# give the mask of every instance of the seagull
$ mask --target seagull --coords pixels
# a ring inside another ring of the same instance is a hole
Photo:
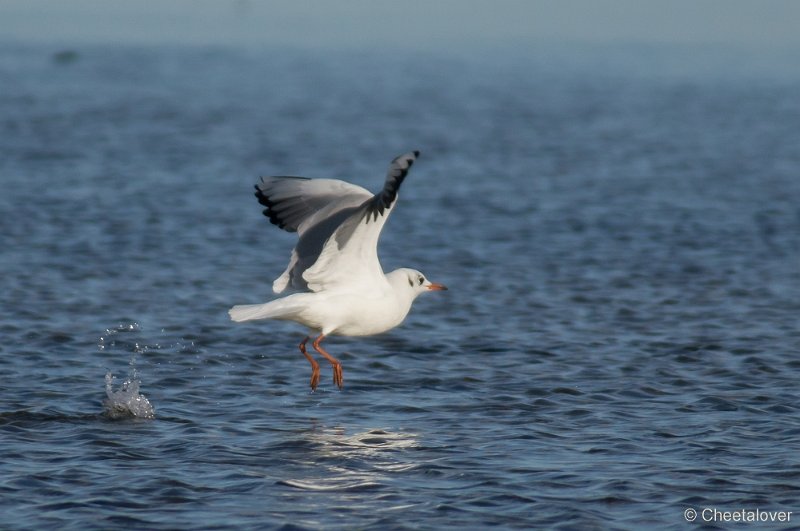
[[[389,166],[383,189],[374,195],[362,187],[339,180],[286,176],[261,177],[255,195],[271,223],[289,232],[297,232],[299,237],[286,270],[273,282],[273,291],[278,295],[291,288],[297,292],[262,304],[236,305],[229,310],[230,319],[237,322],[265,319],[288,320],[302,324],[310,331],[299,344],[299,350],[312,366],[310,389],[316,390],[320,377],[319,363],[307,352],[306,345],[313,335],[312,347],[333,366],[333,382],[340,390],[343,386],[342,364],[320,345],[328,335],[367,336],[383,333],[401,324],[409,312],[413,301],[424,292],[448,290],[443,284],[430,282],[420,271],[402,267],[385,275],[378,259],[377,246],[380,233],[398,198],[398,191],[412,165],[419,156],[419,150],[395,157]]]

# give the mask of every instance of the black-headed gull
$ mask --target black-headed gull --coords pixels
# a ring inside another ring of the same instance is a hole
[[[403,268],[384,274],[377,255],[377,245],[380,233],[397,199],[398,190],[420,152],[414,151],[395,158],[390,164],[383,189],[375,196],[362,187],[338,180],[280,176],[262,177],[255,194],[261,204],[266,207],[264,213],[272,223],[289,232],[297,232],[299,237],[286,270],[273,284],[273,292],[280,293],[291,287],[299,292],[263,304],[237,305],[229,310],[230,319],[237,322],[261,319],[291,320],[306,326],[310,331],[298,347],[312,366],[311,387],[315,391],[319,381],[319,363],[306,351],[306,344],[312,335],[317,335],[312,344],[315,350],[332,364],[334,382],[341,390],[343,383],[342,364],[319,345],[328,335],[365,336],[386,332],[402,323],[417,296],[430,290],[447,290],[444,285],[430,282],[418,270]]]

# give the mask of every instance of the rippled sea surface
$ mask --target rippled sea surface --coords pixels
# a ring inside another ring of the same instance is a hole
[[[571,62],[540,56],[449,58],[426,55],[231,49],[89,47],[73,49],[0,45],[0,257],[0,529],[379,529],[475,527],[528,528],[686,528],[685,508],[800,510],[800,81],[797,77],[737,71],[735,58],[724,69],[682,68],[681,54],[629,55],[608,65],[601,54]],[[383,268],[416,267],[451,290],[420,297],[404,325],[378,338],[329,338],[328,349],[344,363],[345,390],[335,389],[327,364],[317,392],[308,390],[310,368],[296,348],[305,330],[289,322],[231,323],[226,312],[230,305],[270,300],[272,282],[284,269],[295,237],[269,225],[251,191],[261,173],[343,178],[377,191],[390,158],[412,149],[422,150],[381,240]],[[129,392],[151,404],[155,417],[122,415],[107,402]]]

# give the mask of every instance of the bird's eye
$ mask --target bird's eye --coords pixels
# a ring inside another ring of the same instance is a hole
[[[418,276],[418,281],[419,285],[422,285],[424,281],[424,277],[420,276],[419,278]]]

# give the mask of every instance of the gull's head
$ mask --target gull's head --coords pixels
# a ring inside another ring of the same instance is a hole
[[[387,277],[396,290],[411,294],[412,298],[415,298],[421,294],[430,291],[438,291],[447,290],[448,288],[442,284],[430,282],[422,273],[416,270],[407,268],[402,268],[393,271],[387,275]]]

